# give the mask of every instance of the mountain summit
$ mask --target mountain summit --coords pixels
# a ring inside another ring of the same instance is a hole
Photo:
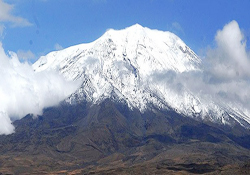
[[[138,24],[132,26],[122,30],[116,30],[110,29],[105,34],[95,41],[88,44],[82,44],[70,47],[60,51],[52,52],[47,55],[40,58],[33,66],[35,71],[41,71],[53,69],[58,71],[67,79],[81,81],[82,83],[80,88],[65,101],[73,104],[82,101],[90,102],[97,104],[106,99],[111,99],[122,103],[126,103],[131,109],[136,108],[142,112],[152,107],[166,110],[171,109],[185,116],[194,117],[199,120],[210,121],[221,124],[227,124],[231,125],[237,123],[245,127],[249,127],[250,119],[246,114],[237,109],[234,109],[225,103],[214,101],[208,97],[204,98],[202,94],[198,96],[186,87],[175,81],[176,76],[182,74],[193,74],[202,72],[201,59],[177,36],[173,33],[149,29]]]
[[[248,174],[250,165],[250,142],[249,117],[237,108],[233,108],[228,104],[199,92],[195,92],[191,87],[200,82],[194,78],[203,74],[203,63],[196,55],[182,40],[172,33],[148,29],[137,24],[126,29],[117,31],[112,29],[108,30],[104,35],[92,43],[78,45],[56,52],[52,52],[38,60],[33,66],[35,71],[47,73],[46,70],[56,70],[67,79],[80,82],[79,88],[57,106],[45,108],[42,115],[35,116],[28,114],[20,120],[14,121],[15,133],[0,136],[0,174],[146,174],[174,174],[178,173],[191,174]]]

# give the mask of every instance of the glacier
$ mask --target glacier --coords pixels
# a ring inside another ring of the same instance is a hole
[[[90,43],[73,46],[60,51],[55,51],[39,58],[33,65],[33,69],[37,72],[48,70],[54,70],[58,71],[68,80],[81,81],[81,85],[76,92],[70,95],[65,101],[71,104],[76,103],[86,100],[95,104],[99,103],[108,98],[127,104],[131,109],[136,108],[142,112],[153,106],[159,109],[167,110],[169,109],[174,110],[179,113],[199,120],[210,121],[215,123],[231,125],[238,123],[243,126],[249,128],[250,126],[250,116],[248,110],[241,108],[237,108],[232,104],[223,101],[217,100],[211,96],[202,94],[202,92],[195,93],[187,87],[173,81],[176,75],[190,73],[202,73],[202,60],[177,36],[171,32],[165,31],[153,30],[136,24],[123,30],[117,30],[111,29],[106,32],[98,39]]]

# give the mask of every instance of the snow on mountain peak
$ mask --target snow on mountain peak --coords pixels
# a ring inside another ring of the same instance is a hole
[[[180,87],[180,91],[173,80],[176,75],[185,72],[197,72],[201,71],[201,61],[193,51],[177,36],[171,32],[154,30],[136,24],[123,30],[116,30],[110,29],[94,42],[87,44],[82,44],[70,47],[60,51],[52,52],[47,55],[40,58],[33,66],[35,71],[41,71],[49,69],[57,69],[67,80],[78,80],[82,81],[81,87],[66,100],[71,104],[77,101],[86,100],[95,103],[97,103],[107,98],[111,98],[120,101],[125,102],[132,108],[137,108],[143,112],[149,105],[153,105],[159,108],[171,108],[182,114],[203,119],[226,124],[234,115],[234,111],[230,115],[226,113],[225,109],[212,101],[207,102],[207,100],[196,96],[184,87]],[[250,124],[250,121],[245,122]]]

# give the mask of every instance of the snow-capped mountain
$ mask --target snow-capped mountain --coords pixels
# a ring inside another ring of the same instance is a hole
[[[142,112],[152,105],[160,109],[173,109],[184,115],[218,123],[227,124],[232,124],[232,122],[237,122],[246,127],[250,127],[250,118],[238,109],[234,109],[225,103],[216,102],[211,99],[195,95],[187,88],[178,85],[173,83],[174,75],[186,72],[202,72],[201,59],[178,37],[172,33],[148,29],[137,24],[125,29],[117,31],[111,29],[98,39],[92,43],[73,46],[60,51],[51,52],[47,55],[40,58],[33,66],[35,71],[41,71],[53,69],[57,70],[68,80],[76,80],[82,82],[81,87],[65,101],[72,103],[84,100],[95,103],[98,103],[108,98],[127,103],[130,108],[137,108]]]

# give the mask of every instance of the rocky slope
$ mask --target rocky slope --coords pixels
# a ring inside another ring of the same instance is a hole
[[[207,124],[197,121],[191,118],[182,116],[174,111],[161,111],[156,108],[153,110],[147,110],[142,113],[138,110],[130,110],[126,104],[116,103],[107,99],[100,103],[95,105],[85,102],[75,105],[61,104],[60,106],[46,109],[43,115],[36,118],[32,115],[28,115],[22,119],[14,122],[16,129],[14,134],[4,136],[0,136],[0,173],[7,174],[109,174],[141,174],[166,173],[201,174],[212,173],[214,174],[223,173],[227,174],[233,172],[237,174],[244,174],[249,170],[250,150],[250,132],[239,125],[233,128],[229,127],[222,128],[217,125]]]

